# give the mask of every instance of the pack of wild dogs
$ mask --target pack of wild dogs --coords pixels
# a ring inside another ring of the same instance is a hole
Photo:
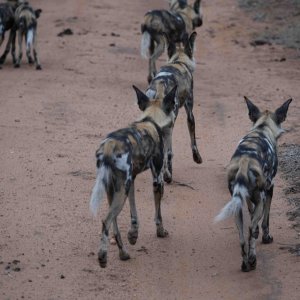
[[[9,37],[4,52],[0,58],[0,69],[5,61],[9,52],[11,51],[12,59],[15,68],[19,68],[20,66],[23,54],[23,39],[25,40],[27,60],[29,64],[35,64],[37,71],[42,69],[37,52],[37,21],[42,11],[41,9],[35,9],[30,5],[28,1],[22,0],[8,0],[5,2],[0,4],[0,47],[4,40],[6,31],[9,31]],[[16,56],[16,36],[18,39],[18,53]]]
[[[123,244],[117,222],[117,218],[128,197],[130,206],[131,224],[127,237],[130,244],[134,245],[138,239],[139,223],[135,201],[135,177],[149,168],[152,173],[156,231],[157,237],[163,238],[168,236],[168,231],[164,228],[161,211],[161,202],[164,191],[164,182],[172,183],[172,132],[180,108],[184,106],[187,116],[187,124],[190,137],[193,159],[198,165],[203,162],[197,146],[195,134],[195,119],[193,113],[193,74],[195,70],[194,49],[196,34],[194,30],[202,25],[201,0],[196,0],[190,4],[185,0],[169,0],[169,10],[153,10],[146,13],[141,28],[141,55],[150,60],[147,79],[149,85],[145,92],[134,86],[138,106],[141,111],[141,116],[127,127],[109,133],[96,151],[96,165],[97,169],[96,182],[92,191],[90,207],[95,215],[105,193],[109,204],[109,210],[103,222],[98,260],[101,267],[106,267],[109,242],[109,231],[112,224],[114,240],[119,248],[119,258],[127,261],[130,257]],[[219,221],[231,216],[235,218],[236,225],[238,229],[242,256],[242,271],[247,272],[256,268],[256,240],[259,234],[258,222],[262,219],[262,243],[270,243],[274,240],[269,231],[269,217],[273,191],[273,180],[277,171],[277,140],[284,131],[280,124],[285,120],[291,98],[273,112],[268,110],[262,111],[250,100],[245,97],[250,119],[254,123],[248,134],[241,139],[232,157],[227,169],[228,186],[231,198],[215,219]],[[37,70],[41,68],[36,51],[36,36],[37,20],[42,10],[34,10],[27,1],[13,0],[0,4],[0,46],[3,41],[5,32],[10,30],[9,39],[4,53],[0,59],[2,65],[11,48],[14,66],[19,68],[22,56],[22,37],[26,38],[26,52],[29,64],[35,62]],[[247,240],[244,233],[245,222],[243,208],[246,203],[251,220]],[[156,61],[167,49],[168,62],[156,70]],[[15,56],[15,40],[18,31],[19,55]],[[34,61],[30,54],[31,46],[33,49]]]
[[[169,0],[169,10],[153,10],[146,13],[141,28],[141,55],[150,60],[147,79],[149,85],[145,92],[134,86],[141,117],[127,127],[112,132],[101,142],[96,154],[97,175],[90,202],[91,211],[95,214],[105,193],[109,204],[109,210],[106,217],[103,221],[98,260],[101,267],[106,267],[109,242],[109,230],[112,224],[114,240],[119,249],[120,260],[128,260],[130,256],[123,244],[117,222],[117,218],[128,196],[130,206],[131,224],[127,237],[130,244],[134,245],[138,239],[139,223],[135,201],[135,179],[138,174],[148,169],[152,172],[155,210],[156,237],[164,238],[169,234],[164,227],[161,211],[161,202],[164,191],[164,182],[172,183],[172,132],[180,108],[184,106],[187,116],[187,123],[190,136],[193,159],[197,164],[202,164],[202,159],[197,146],[195,135],[195,119],[193,113],[193,73],[195,69],[194,50],[196,35],[195,28],[202,26],[201,0],[196,0],[191,4],[184,0]],[[250,100],[244,97],[253,125],[249,132],[240,142],[230,161],[227,171],[228,188],[232,198],[216,217],[215,222],[234,216],[238,230],[242,257],[241,271],[247,272],[256,268],[256,240],[259,234],[258,222],[262,219],[262,243],[272,243],[273,239],[269,231],[269,217],[273,191],[273,179],[277,171],[277,140],[284,131],[280,124],[285,120],[291,98],[273,112],[268,110],[262,111]],[[244,233],[245,221],[243,209],[245,203],[251,218],[247,240]],[[168,62],[157,71],[155,62],[167,49]]]

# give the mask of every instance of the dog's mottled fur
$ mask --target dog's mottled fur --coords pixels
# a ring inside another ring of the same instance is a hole
[[[157,237],[164,237],[168,234],[163,225],[160,206],[163,193],[163,186],[164,144],[163,128],[173,126],[175,118],[174,110],[175,102],[176,86],[161,100],[151,100],[138,89],[134,87],[137,95],[139,108],[143,111],[141,118],[126,128],[110,133],[102,143],[96,152],[97,166],[97,174],[96,183],[93,189],[90,203],[90,207],[93,212],[96,212],[105,191],[107,195],[109,206],[109,211],[103,223],[100,249],[98,253],[98,259],[101,267],[106,267],[107,261],[108,236],[111,223],[113,223],[113,230],[115,239],[119,248],[119,256],[121,260],[126,260],[130,258],[122,243],[121,236],[117,224],[117,216],[121,211],[128,195],[130,205],[131,217],[131,228],[128,233],[128,239],[131,244],[135,244],[138,236],[138,218],[135,205],[134,186],[135,179],[138,174],[150,168],[153,176],[153,188],[155,204],[155,221],[157,228]]]
[[[293,99],[288,100],[273,113],[267,110],[262,112],[246,96],[245,98],[249,112],[249,118],[254,124],[252,129],[240,142],[234,154],[228,167],[228,186],[232,197],[229,203],[221,210],[220,214],[216,217],[216,221],[222,220],[230,216],[234,216],[238,230],[243,260],[241,268],[243,272],[247,272],[256,268],[256,251],[255,247],[259,232],[258,223],[263,216],[262,229],[263,233],[262,238],[262,243],[271,243],[273,239],[269,232],[269,215],[273,192],[273,179],[276,175],[278,162],[277,155],[277,140],[284,131],[281,128],[281,123],[285,120],[289,105]],[[248,209],[251,217],[251,224],[249,228],[248,245],[247,245],[243,230],[244,226],[242,205],[247,202]]]
[[[18,31],[18,41],[19,51],[16,63],[15,62],[15,67],[19,69],[23,53],[22,52],[22,43],[23,37],[25,38],[26,48],[26,53],[29,65],[35,63],[37,71],[42,69],[38,56],[37,51],[37,21],[42,11],[41,9],[34,10],[28,2],[25,2],[17,7],[15,14],[15,21],[16,27]],[[33,57],[32,59],[31,52],[31,48],[33,53]]]
[[[14,17],[15,11],[17,7],[19,4],[20,0],[8,0],[4,3],[0,3],[0,46],[1,46],[4,40],[6,31],[10,30],[9,38],[4,52],[0,58],[0,65],[1,65],[5,62],[7,55],[9,52],[11,47],[12,47],[11,56],[12,54],[13,63],[17,62],[16,61],[15,50],[15,39],[16,35],[15,28],[15,21]]]
[[[175,114],[177,118],[179,108],[184,106],[187,114],[187,122],[191,141],[191,145],[194,161],[199,164],[202,163],[202,159],[197,147],[195,132],[195,122],[193,112],[193,105],[194,101],[193,96],[193,73],[195,68],[195,64],[193,56],[194,43],[197,34],[194,31],[188,38],[187,33],[183,38],[183,42],[178,44],[171,41],[168,44],[168,52],[169,60],[167,64],[161,67],[159,71],[149,85],[146,94],[149,98],[161,99],[176,86],[178,87],[176,96],[177,104],[175,110]],[[173,128],[168,128],[165,141],[167,150],[165,153],[165,171],[164,178],[166,182],[170,183],[172,180],[172,160],[173,156],[172,147],[172,132]]]
[[[202,26],[202,15],[200,7],[200,0],[195,0],[193,6],[188,4],[186,0],[170,0],[170,10],[152,10],[145,14],[143,23],[141,26],[142,37],[141,44],[141,55],[145,58],[149,58],[149,65],[148,82],[149,84],[156,74],[156,60],[163,54],[165,47],[165,36],[167,36],[168,40],[174,43],[180,42],[186,32],[189,36],[195,28]]]

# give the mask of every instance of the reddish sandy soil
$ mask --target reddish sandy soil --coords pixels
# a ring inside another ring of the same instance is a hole
[[[39,52],[43,70],[38,71],[23,62],[20,69],[14,69],[10,57],[0,72],[1,95],[0,100],[0,165],[0,299],[245,299],[299,299],[299,258],[289,253],[284,246],[299,243],[299,236],[285,216],[289,209],[283,195],[284,181],[277,175],[270,223],[275,242],[270,245],[257,244],[258,262],[256,271],[245,273],[240,272],[241,259],[237,231],[232,219],[218,225],[213,223],[213,218],[229,199],[225,176],[225,168],[239,140],[250,127],[243,95],[247,95],[263,108],[275,108],[289,97],[294,97],[285,126],[288,131],[279,143],[299,143],[299,129],[300,61],[295,51],[276,46],[253,47],[249,45],[251,33],[262,24],[252,22],[238,7],[235,0],[204,1],[204,26],[198,30],[195,79],[195,104],[196,130],[200,152],[204,160],[201,166],[193,162],[189,142],[185,112],[181,110],[174,131],[174,184],[166,186],[162,210],[164,223],[170,234],[166,239],[155,238],[154,209],[150,172],[142,173],[136,180],[136,194],[140,225],[140,235],[136,246],[130,246],[126,238],[130,222],[128,204],[122,212],[119,221],[123,237],[132,259],[125,262],[119,260],[116,246],[110,245],[107,269],[100,269],[95,254],[98,250],[101,221],[107,210],[106,200],[102,203],[100,215],[95,220],[88,210],[89,198],[95,177],[94,153],[101,139],[112,130],[125,126],[139,116],[131,84],[146,89],[147,61],[141,59],[139,52],[140,36],[139,29],[144,14],[148,9],[167,7],[166,1],[127,0],[121,1],[98,0],[32,1],[33,6],[44,9],[39,24]],[[60,37],[56,35],[66,28],[72,28],[74,35]]]

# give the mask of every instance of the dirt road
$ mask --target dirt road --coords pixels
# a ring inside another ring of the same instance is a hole
[[[32,1],[33,6],[44,9],[39,24],[39,49],[43,71],[37,71],[24,63],[16,70],[9,59],[0,72],[0,167],[0,299],[229,299],[253,299],[286,300],[299,299],[299,258],[282,249],[286,245],[299,243],[299,234],[293,229],[286,216],[288,209],[282,190],[285,184],[278,174],[271,213],[271,231],[274,237],[273,245],[257,245],[258,259],[257,271],[242,274],[238,235],[233,220],[215,225],[212,219],[229,198],[225,177],[225,168],[239,140],[251,126],[242,95],[247,95],[263,108],[275,108],[288,98],[293,97],[285,127],[288,131],[280,142],[300,143],[299,130],[300,60],[296,51],[268,45],[257,47],[250,46],[251,34],[263,25],[252,21],[237,5],[235,0],[204,1],[204,26],[198,30],[196,57],[197,67],[195,74],[195,118],[199,149],[204,160],[201,166],[193,162],[189,142],[185,112],[181,110],[174,131],[174,184],[166,186],[162,210],[164,223],[170,234],[167,239],[156,239],[151,177],[148,171],[136,179],[137,206],[140,219],[140,235],[136,246],[131,246],[125,239],[130,222],[128,204],[123,211],[119,221],[123,236],[132,259],[125,262],[119,261],[116,246],[110,246],[108,268],[100,269],[96,257],[102,218],[106,212],[106,202],[102,205],[100,215],[94,220],[88,209],[89,198],[95,176],[94,152],[100,141],[108,132],[126,125],[139,116],[132,84],[146,89],[147,61],[141,59],[139,52],[140,26],[144,13],[149,9],[167,7],[165,1],[128,0],[120,1],[98,0]],[[57,34],[68,27],[75,33],[58,38]]]

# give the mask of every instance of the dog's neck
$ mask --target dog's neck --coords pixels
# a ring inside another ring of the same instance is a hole
[[[272,141],[275,145],[278,139],[284,132],[284,130],[278,125],[269,117],[268,116],[264,116],[258,120],[254,125],[251,131],[260,131],[260,129],[264,129],[265,130],[263,131],[268,133],[268,136]]]
[[[180,64],[184,66],[191,74],[194,72],[195,68],[195,63],[194,59],[190,59],[189,57],[187,62],[183,62],[181,58],[181,56],[182,54],[175,53],[169,60],[168,63],[171,64]]]

